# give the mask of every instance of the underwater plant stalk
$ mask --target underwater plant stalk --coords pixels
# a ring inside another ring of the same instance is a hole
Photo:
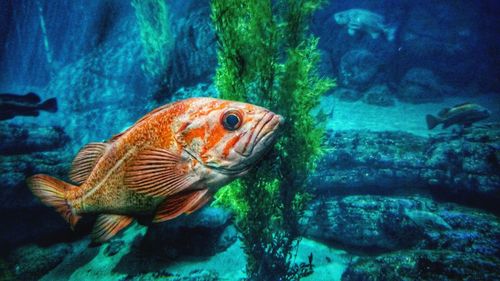
[[[241,235],[247,260],[247,280],[298,280],[311,270],[312,266],[294,264],[295,253],[300,240],[299,220],[305,209],[310,198],[306,185],[307,175],[315,169],[317,160],[321,156],[324,128],[321,122],[311,116],[311,110],[318,105],[321,96],[334,86],[334,81],[318,76],[319,54],[317,48],[318,40],[308,33],[308,24],[313,12],[320,8],[323,1],[315,0],[282,0],[278,1],[264,0],[241,1],[235,0],[213,0],[211,4],[212,18],[218,41],[218,67],[216,71],[215,82],[222,98],[256,103],[280,114],[286,118],[282,136],[278,141],[275,148],[259,166],[242,179],[222,189],[217,195],[216,203],[231,208],[236,215],[236,225]]]
[[[45,22],[43,15],[43,10],[42,6],[39,1],[36,1],[37,8],[38,8],[40,23],[44,44],[45,53],[47,62],[51,67],[53,62],[51,49],[49,43],[46,27]]]

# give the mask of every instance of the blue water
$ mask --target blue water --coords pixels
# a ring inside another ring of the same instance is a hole
[[[335,78],[337,86],[324,95],[313,115],[326,114],[325,153],[309,176],[308,185],[313,198],[302,222],[303,236],[293,263],[308,265],[311,252],[313,269],[303,280],[500,280],[500,104],[499,3],[490,0],[474,1],[383,1],[328,1],[311,19],[308,32],[319,38],[318,48],[321,54],[318,70],[321,76]],[[66,180],[75,154],[87,143],[105,141],[133,125],[137,120],[158,106],[191,97],[218,97],[214,77],[217,66],[217,38],[210,19],[210,0],[148,1],[167,9],[159,18],[164,26],[156,35],[157,49],[152,54],[142,39],[144,28],[132,0],[85,1],[3,0],[0,4],[0,109],[13,115],[0,123],[0,280],[153,280],[170,277],[174,280],[244,280],[247,276],[242,240],[229,211],[215,206],[204,208],[192,215],[148,227],[149,223],[135,223],[106,244],[89,246],[94,217],[85,217],[73,231],[53,209],[43,205],[27,188],[25,178],[43,172]],[[36,110],[39,116],[24,116],[21,109],[11,107],[1,93],[23,95],[32,91],[43,101],[56,97],[57,111]],[[488,117],[466,121],[474,114],[469,107],[446,128],[439,125],[430,131],[425,117],[466,102],[488,112]]]

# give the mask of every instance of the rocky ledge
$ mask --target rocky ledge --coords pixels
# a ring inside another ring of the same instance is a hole
[[[484,212],[462,207],[458,205],[449,203],[437,203],[430,199],[419,197],[395,197],[361,195],[331,198],[316,201],[306,213],[303,223],[306,227],[308,236],[350,249],[368,253],[393,251],[407,249],[449,250],[482,255],[500,257],[500,222],[496,216]]]
[[[499,280],[500,272],[500,260],[494,257],[474,254],[466,254],[454,251],[438,251],[419,250],[415,251],[403,251],[379,256],[375,258],[366,257],[362,258],[351,264],[349,266],[342,276],[342,281],[379,281],[440,280],[444,281],[453,280]]]
[[[331,147],[318,165],[318,170],[311,178],[311,185],[317,188],[318,193],[331,195],[364,193],[379,194],[394,194],[396,187],[404,190],[413,189],[428,190],[438,197],[463,203],[470,203],[483,207],[497,210],[497,203],[500,199],[500,124],[495,123],[473,128],[459,136],[455,134],[443,134],[427,138],[404,132],[381,132],[353,130],[345,131],[329,131],[326,142],[326,147]]]

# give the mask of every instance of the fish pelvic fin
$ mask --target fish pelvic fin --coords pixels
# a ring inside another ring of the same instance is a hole
[[[426,120],[428,129],[431,130],[437,126],[437,125],[441,123],[441,120],[439,118],[429,114],[427,115],[426,116]]]
[[[37,109],[43,110],[54,113],[55,112],[57,112],[58,108],[58,106],[56,98],[52,98],[48,99],[37,107],[39,108]]]
[[[208,189],[202,189],[202,190],[186,192],[172,195],[172,196],[166,198],[158,207],[155,215],[152,221],[153,223],[157,223],[173,219],[183,214],[190,214],[199,209],[203,206],[208,202],[210,198],[210,194],[208,193]]]
[[[133,218],[129,216],[110,214],[102,214],[98,216],[91,235],[92,239],[92,242],[97,244],[105,242],[109,240],[123,229],[129,225],[133,220]]]
[[[47,206],[53,207],[70,225],[72,230],[81,217],[75,214],[70,204],[66,198],[67,191],[72,188],[78,188],[75,186],[47,175],[37,174],[27,179],[28,186],[34,195],[36,196]]]

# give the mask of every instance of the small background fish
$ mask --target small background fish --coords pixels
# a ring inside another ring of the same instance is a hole
[[[385,35],[388,41],[393,41],[394,39],[396,28],[387,26],[384,22],[384,17],[376,13],[363,9],[350,9],[345,11],[339,12],[334,14],[334,18],[337,24],[346,26],[349,35],[355,35],[358,31],[362,31],[368,33],[373,39],[377,39],[381,34]]]
[[[437,125],[442,124],[443,130],[453,125],[458,125],[462,126],[466,128],[471,126],[473,123],[478,122],[487,118],[491,116],[490,111],[480,105],[472,103],[467,102],[467,103],[458,104],[450,108],[445,108],[438,113],[437,116],[430,115],[430,114],[426,116],[426,120],[429,131],[437,126]]]
[[[43,102],[37,94],[31,92],[24,95],[20,95],[5,93],[0,94],[0,120],[6,120],[14,118],[16,116],[38,116],[41,110],[53,113],[58,110],[56,98],[50,98]]]

